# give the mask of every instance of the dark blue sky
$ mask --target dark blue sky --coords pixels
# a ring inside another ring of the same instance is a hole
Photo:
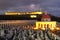
[[[47,10],[47,12],[53,15],[60,17],[60,0],[0,0],[0,14],[3,14],[7,11],[13,12],[11,11],[15,12],[16,10],[17,12],[24,11],[35,11],[40,9],[41,8],[43,10]]]

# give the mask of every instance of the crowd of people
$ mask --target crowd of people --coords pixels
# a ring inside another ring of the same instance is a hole
[[[31,29],[23,29],[22,26],[19,25],[0,25],[0,40],[45,40],[45,36],[44,36],[45,34],[44,34],[44,31],[41,31],[41,30],[31,30]],[[44,34],[44,35],[43,34]]]

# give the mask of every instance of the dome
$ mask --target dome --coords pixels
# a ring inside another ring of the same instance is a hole
[[[46,14],[42,15],[42,18],[50,18],[50,16]]]

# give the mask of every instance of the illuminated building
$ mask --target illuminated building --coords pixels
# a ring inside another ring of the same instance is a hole
[[[32,12],[5,12],[5,15],[19,15],[30,14],[43,14],[43,12],[39,11],[36,11]]]
[[[36,15],[30,15],[31,18],[36,18],[38,16]]]
[[[39,29],[39,28],[43,30],[48,29],[48,28],[52,30],[54,30],[56,27],[56,21],[51,21],[51,17],[49,15],[46,14],[42,15],[41,20],[42,21],[36,21],[36,28],[34,29]]]

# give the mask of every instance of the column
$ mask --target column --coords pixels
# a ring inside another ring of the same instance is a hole
[[[43,25],[41,23],[41,28],[43,28]]]
[[[53,28],[53,24],[51,24],[52,29]]]
[[[40,30],[42,27],[40,23],[40,25]]]
[[[44,23],[43,25],[43,30],[44,28]]]
[[[54,27],[52,25],[51,23],[51,27]]]
[[[42,27],[44,28],[41,29],[45,30],[44,25],[43,23]]]

